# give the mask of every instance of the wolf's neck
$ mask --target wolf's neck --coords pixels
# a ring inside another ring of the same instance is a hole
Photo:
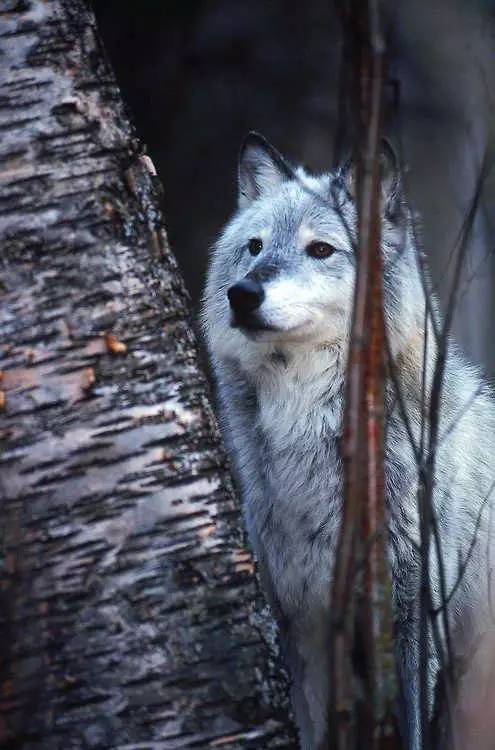
[[[326,427],[337,433],[341,433],[344,408],[347,355],[347,345],[339,346],[328,346],[286,349],[273,349],[264,359],[253,375],[262,421],[286,432],[303,430],[311,425]],[[389,330],[390,341],[393,352],[395,373],[403,395],[412,414],[422,400],[423,376],[423,367],[426,366],[426,384],[427,395],[431,383],[434,337],[430,330],[428,345],[424,350],[424,326],[421,320],[411,321],[409,326],[400,325]],[[423,358],[426,353],[426,364]]]
[[[313,427],[316,431],[327,430],[340,433],[342,420],[345,377],[345,361],[340,347],[322,347],[316,348],[299,348],[291,350],[275,350],[266,360],[255,376],[261,426],[271,425],[282,435],[291,434],[295,437]]]

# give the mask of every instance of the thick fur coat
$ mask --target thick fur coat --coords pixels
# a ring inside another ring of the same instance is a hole
[[[315,750],[325,736],[328,687],[327,665],[331,578],[343,496],[343,468],[339,448],[342,429],[347,354],[355,274],[356,209],[353,197],[352,165],[316,178],[295,170],[261,137],[251,133],[242,149],[239,170],[239,207],[213,248],[204,299],[203,324],[217,386],[221,424],[240,490],[249,537],[258,563],[262,582],[278,622],[292,681],[292,698],[303,750]],[[402,685],[407,746],[413,750],[420,748],[418,644],[419,570],[418,467],[410,432],[417,448],[427,413],[436,354],[434,327],[425,310],[442,326],[435,302],[425,308],[425,283],[420,271],[410,217],[401,199],[399,177],[389,157],[384,171],[382,232],[385,308],[389,345],[405,414],[401,410],[394,385],[389,384],[386,448],[386,489],[390,515],[390,556],[397,627],[397,658]],[[495,413],[492,397],[475,368],[468,364],[450,341],[443,382],[434,493],[434,513],[440,536],[449,619],[459,654],[490,625],[489,613],[491,553],[491,522]],[[442,603],[437,554],[432,544],[431,589],[435,607]],[[430,663],[432,691],[439,664],[439,657],[432,643]]]

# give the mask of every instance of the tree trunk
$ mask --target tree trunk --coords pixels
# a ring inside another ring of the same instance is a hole
[[[159,190],[151,163],[134,136],[95,29],[93,15],[81,0],[3,0],[0,10],[0,213],[2,310],[0,324],[0,488],[2,504],[0,745],[4,748],[161,748],[293,748],[297,745],[287,715],[284,679],[276,664],[249,554],[245,548],[218,433],[206,396],[206,386],[188,324],[187,298],[167,242],[158,205]]]

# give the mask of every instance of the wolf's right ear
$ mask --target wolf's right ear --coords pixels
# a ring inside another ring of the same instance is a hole
[[[250,132],[242,145],[239,158],[238,176],[239,196],[238,200],[240,208],[245,208],[261,195],[269,192],[278,187],[284,182],[293,178],[293,171],[288,163],[280,153],[262,136],[255,132]]]
[[[380,169],[381,189],[384,214],[390,219],[398,218],[402,205],[402,192],[399,161],[393,147],[388,139],[382,137],[380,152]],[[350,157],[339,171],[336,187],[343,187],[346,196],[355,202],[357,194],[356,164]]]

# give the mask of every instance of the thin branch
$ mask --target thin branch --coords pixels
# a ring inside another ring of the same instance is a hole
[[[392,701],[396,698],[394,657],[392,639],[391,587],[387,562],[386,509],[384,493],[384,364],[385,328],[384,324],[380,230],[380,164],[384,53],[384,43],[380,28],[378,5],[371,0],[364,5],[356,0],[351,0],[347,17],[349,36],[353,41],[354,78],[359,139],[355,149],[356,158],[358,222],[358,246],[353,317],[349,350],[344,442],[343,451],[345,466],[345,498],[334,572],[332,604],[334,618],[331,643],[331,681],[332,693],[329,708],[329,740],[334,750],[350,750],[356,742],[377,750],[394,737],[398,743]],[[358,672],[351,656],[357,647],[362,654],[363,665]],[[349,587],[361,565],[363,570],[358,586]]]

